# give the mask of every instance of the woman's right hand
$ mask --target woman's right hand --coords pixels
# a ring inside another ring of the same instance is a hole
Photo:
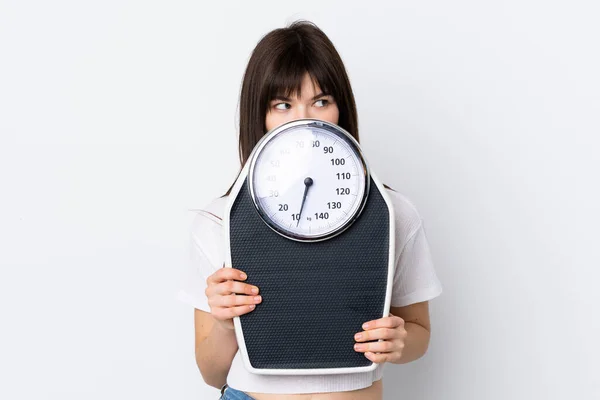
[[[211,311],[213,317],[222,327],[233,330],[234,328],[233,318],[254,310],[256,304],[260,303],[263,299],[258,294],[259,290],[258,287],[242,282],[247,276],[243,271],[233,268],[226,268],[225,265],[206,279],[207,287],[205,291]]]

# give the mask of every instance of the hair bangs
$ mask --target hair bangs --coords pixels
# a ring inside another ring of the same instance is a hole
[[[327,65],[322,65],[316,60],[308,59],[303,53],[301,48],[293,48],[288,54],[284,54],[277,68],[277,73],[272,75],[268,88],[266,99],[267,104],[277,96],[282,96],[290,98],[294,96],[301,97],[301,90],[304,77],[307,72],[314,83],[322,92],[336,96],[331,91],[334,86],[329,78],[331,75],[327,70]]]

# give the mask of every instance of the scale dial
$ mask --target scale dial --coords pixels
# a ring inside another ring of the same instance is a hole
[[[250,193],[256,207],[263,221],[277,232],[291,239],[302,241],[324,240],[340,233],[352,224],[364,207],[369,190],[369,170],[358,143],[351,135],[337,125],[324,121],[312,119],[300,119],[283,124],[269,132],[258,142],[251,156],[248,180]]]

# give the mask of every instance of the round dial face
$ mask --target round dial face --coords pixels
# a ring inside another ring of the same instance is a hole
[[[262,218],[273,229],[287,237],[298,240],[322,240],[340,233],[352,223],[360,213],[365,203],[369,185],[367,165],[354,138],[338,126],[317,120],[296,120],[283,125],[275,129],[259,144],[251,162],[249,178],[251,195]]]

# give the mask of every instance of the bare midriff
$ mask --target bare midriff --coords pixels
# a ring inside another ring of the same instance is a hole
[[[370,386],[362,389],[340,392],[319,393],[301,394],[282,394],[245,392],[250,396],[257,400],[382,400],[382,392],[383,390],[382,379],[376,381]]]

